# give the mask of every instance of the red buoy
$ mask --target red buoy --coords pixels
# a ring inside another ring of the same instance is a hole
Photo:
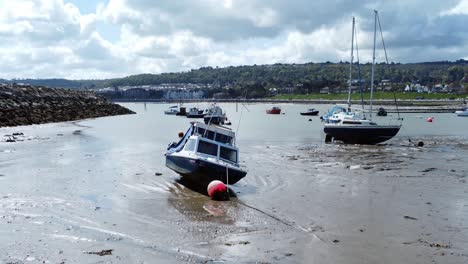
[[[433,117],[429,117],[427,120],[427,122],[433,122]]]
[[[214,200],[227,200],[229,199],[229,195],[227,186],[222,182],[218,180],[211,181],[207,188],[208,195]]]

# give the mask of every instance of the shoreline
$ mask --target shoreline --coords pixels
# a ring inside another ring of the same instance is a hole
[[[293,104],[317,104],[321,105],[326,104],[347,104],[347,100],[302,100],[264,99],[194,99],[172,100],[160,99],[108,99],[115,103],[170,103],[174,104],[185,103],[254,103]],[[436,100],[428,99],[423,99],[421,100],[398,100],[398,112],[403,113],[453,113],[463,107],[463,101],[459,100],[441,99]],[[379,107],[384,106],[388,113],[396,113],[397,109],[394,104],[394,100],[374,100],[375,113],[377,112]],[[360,106],[361,102],[360,100],[352,100],[351,103],[356,106]],[[369,102],[364,102],[367,107]]]

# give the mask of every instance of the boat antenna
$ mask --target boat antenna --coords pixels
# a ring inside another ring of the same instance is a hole
[[[371,82],[370,101],[370,109],[369,114],[370,118],[368,119],[372,120],[372,113],[373,99],[374,79],[375,58],[376,39],[377,21],[378,11],[376,10],[374,10],[375,15],[374,20],[374,30],[373,49],[372,65],[371,72]]]
[[[385,57],[387,65],[389,65],[389,62],[386,50],[386,46],[384,40],[383,33],[380,21],[380,19],[379,15],[377,15],[377,19],[380,31],[382,42],[383,47],[385,55]],[[398,117],[398,120],[403,120],[400,118],[400,114],[399,111],[396,97],[395,90],[391,84],[391,88],[393,95]]]
[[[352,80],[352,69],[354,56],[353,52],[354,50],[354,42],[355,24],[355,18],[353,15],[352,22],[352,33],[351,50],[350,61],[349,76],[349,80],[348,99],[347,101],[348,105],[348,111],[350,111],[351,105],[351,98]]]

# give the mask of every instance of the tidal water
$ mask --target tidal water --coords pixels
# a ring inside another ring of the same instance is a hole
[[[238,196],[226,202],[216,202],[180,181],[180,176],[165,167],[164,153],[168,144],[177,140],[177,132],[185,132],[191,120],[184,117],[163,115],[169,104],[123,104],[138,114],[71,122],[0,129],[0,136],[20,132],[24,134],[14,143],[0,142],[0,262],[8,263],[220,263],[468,263],[468,119],[449,114],[403,114],[403,128],[395,138],[379,146],[325,144],[319,117],[300,116],[299,112],[313,106],[323,112],[332,107],[328,105],[311,106],[294,104],[280,104],[285,115],[265,115],[269,104],[238,105],[234,104],[220,104],[227,114],[237,135],[241,164],[248,172],[245,178],[229,188]],[[393,123],[397,115],[374,119],[379,123]],[[408,141],[425,143],[421,149]],[[186,106],[208,107],[203,102]],[[427,117],[434,117],[434,123],[426,122]]]

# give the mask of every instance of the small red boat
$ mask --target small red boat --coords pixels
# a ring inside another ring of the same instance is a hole
[[[275,106],[267,110],[266,111],[267,114],[281,114],[281,108]]]

